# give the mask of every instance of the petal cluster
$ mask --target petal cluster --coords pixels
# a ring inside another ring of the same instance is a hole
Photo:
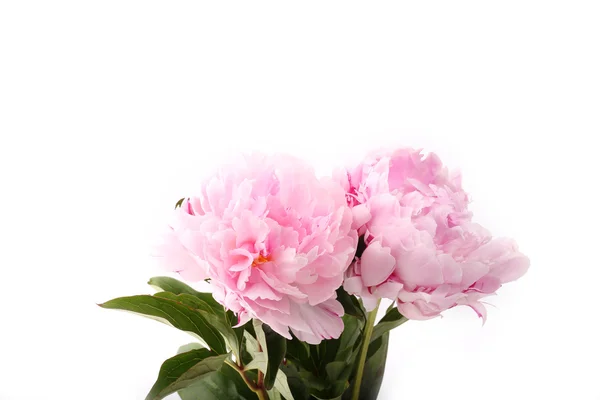
[[[343,308],[336,298],[336,290],[342,285],[345,273],[355,254],[358,235],[352,227],[353,218],[342,187],[330,178],[317,178],[310,167],[293,157],[254,154],[233,165],[224,168],[205,182],[199,195],[186,199],[174,213],[170,226],[158,251],[165,266],[179,273],[185,280],[194,281],[210,279],[215,299],[237,314],[241,325],[251,318],[257,318],[285,337],[291,338],[290,331],[301,340],[315,344],[323,339],[338,338],[343,329]]]
[[[502,284],[520,278],[529,268],[529,259],[519,252],[514,241],[504,238],[493,238],[487,230],[472,221],[472,216],[468,209],[468,196],[462,189],[460,175],[449,172],[435,154],[424,155],[419,149],[404,148],[389,152],[379,152],[370,156],[354,169],[346,171],[339,178],[347,193],[348,203],[352,206],[353,226],[361,235],[362,253],[347,271],[344,286],[347,291],[362,297],[367,308],[373,308],[380,298],[396,300],[399,311],[409,319],[429,319],[440,315],[442,311],[458,305],[469,305],[485,320],[485,308],[480,300],[494,293]]]

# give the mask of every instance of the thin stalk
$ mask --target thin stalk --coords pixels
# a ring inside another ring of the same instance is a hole
[[[368,313],[368,316],[364,332],[360,355],[359,362],[352,392],[352,400],[359,400],[361,385],[367,356],[372,334],[376,319],[377,313],[379,307],[380,301],[378,301],[375,309]]]
[[[261,385],[257,385],[252,382],[245,373],[243,367],[236,364],[228,361],[224,361],[235,370],[237,371],[244,381],[249,388],[257,395],[259,400],[269,400],[268,394],[265,388]]]
[[[255,392],[260,400],[269,400],[269,397],[267,392],[265,388],[264,387],[260,387],[258,391]]]
[[[269,398],[265,388],[264,387],[264,375],[262,371],[258,370],[258,383],[257,387],[262,390],[260,391],[262,392],[256,392],[259,398],[259,400],[268,400]]]

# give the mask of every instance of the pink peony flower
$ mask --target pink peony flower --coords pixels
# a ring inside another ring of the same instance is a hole
[[[347,204],[344,189],[331,179],[318,179],[311,168],[294,158],[281,156],[273,157],[254,155],[243,160],[240,164],[220,171],[217,175],[206,181],[199,196],[187,199],[176,211],[159,252],[166,267],[178,272],[185,280],[195,281],[210,278],[215,299],[238,315],[239,325],[251,318],[258,318],[284,337],[291,338],[290,330],[301,340],[315,345],[323,339],[338,338],[343,329],[343,308],[336,298],[336,290],[342,285],[345,272],[354,257],[357,241],[357,232],[352,229],[352,213]]]
[[[529,259],[519,252],[517,246],[512,240],[492,237],[483,227],[471,221],[471,213],[467,210],[468,198],[461,186],[460,175],[449,173],[435,153],[424,157],[421,151],[404,148],[395,151],[378,153],[366,159],[361,165],[341,176],[340,180],[347,192],[347,198],[354,216],[353,225],[362,236],[359,250],[360,256],[347,271],[344,287],[348,292],[361,296],[367,308],[372,309],[380,297],[395,300],[400,312],[409,319],[429,319],[440,315],[442,311],[458,305],[470,305],[485,321],[486,311],[480,299],[493,293],[503,284],[517,279],[525,273],[529,266]]]

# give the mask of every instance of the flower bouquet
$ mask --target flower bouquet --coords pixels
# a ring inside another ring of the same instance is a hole
[[[460,305],[471,307],[485,322],[486,312],[482,299],[496,292],[504,283],[518,279],[527,271],[530,262],[510,239],[496,238],[473,221],[459,174],[449,172],[437,156],[408,148],[373,153],[356,167],[336,172],[332,177],[317,178],[311,167],[294,157],[253,154],[221,170],[202,185],[198,194],[180,200],[155,252],[161,263],[189,283],[209,281],[213,293],[201,293],[191,286],[170,277],[153,277],[149,283],[159,290],[156,294],[116,298],[100,305],[104,308],[126,310],[154,318],[195,336],[196,342],[181,347],[178,353],[164,362],[146,400],[158,400],[176,392],[184,400],[284,399],[289,400],[328,399],[358,400],[376,399],[384,376],[390,330],[410,320],[425,320],[437,317],[445,310]],[[380,321],[376,316],[382,300],[390,304]]]

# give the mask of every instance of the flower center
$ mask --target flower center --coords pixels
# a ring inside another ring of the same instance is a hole
[[[252,266],[255,267],[270,261],[268,257],[266,257],[261,254],[259,254],[259,256],[253,261]]]

